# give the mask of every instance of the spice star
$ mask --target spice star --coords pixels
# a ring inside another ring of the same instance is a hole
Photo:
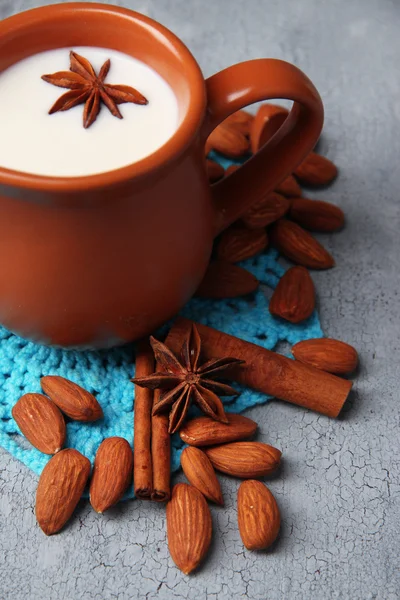
[[[207,415],[220,422],[228,423],[222,402],[217,394],[224,395],[237,395],[237,391],[230,386],[214,379],[221,376],[229,369],[244,363],[244,361],[229,357],[210,360],[200,365],[201,341],[197,328],[193,325],[184,342],[179,360],[166,345],[151,337],[150,341],[157,362],[161,370],[149,376],[138,378],[132,380],[136,385],[152,389],[159,389],[163,390],[153,408],[153,416],[171,408],[169,419],[169,433],[174,433],[180,428],[186,416],[191,403],[194,402]]]
[[[83,125],[86,129],[93,124],[100,112],[101,102],[105,104],[113,116],[123,119],[117,105],[128,102],[143,105],[148,104],[148,100],[134,88],[124,85],[116,85],[106,84],[105,80],[111,65],[110,59],[106,60],[100,70],[99,75],[96,75],[94,68],[87,59],[72,51],[70,51],[70,71],[63,71],[41,76],[43,80],[56,86],[71,89],[62,95],[49,110],[49,114],[70,109],[80,104],[85,103],[83,115]]]

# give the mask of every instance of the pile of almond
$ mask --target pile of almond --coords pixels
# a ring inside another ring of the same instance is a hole
[[[245,480],[238,490],[238,524],[243,543],[250,550],[267,548],[276,540],[280,526],[280,514],[275,498],[265,485],[254,479],[274,474],[280,465],[281,451],[267,444],[248,440],[254,436],[258,426],[254,421],[241,415],[227,413],[228,423],[224,424],[207,417],[199,417],[187,422],[180,430],[180,437],[188,445],[181,454],[181,466],[190,484],[178,484],[174,486],[171,499],[167,506],[167,525],[168,543],[172,558],[180,569],[187,574],[196,568],[205,557],[211,540],[212,530],[211,514],[206,499],[219,505],[224,504],[220,485],[214,470]],[[92,474],[90,461],[78,451],[70,448],[62,449],[66,438],[65,415],[71,419],[87,422],[102,418],[103,412],[94,396],[73,382],[58,376],[46,376],[41,379],[42,389],[47,395],[32,393],[23,395],[13,407],[12,414],[20,429],[33,446],[52,457],[46,465],[40,477],[37,490],[35,511],[38,524],[47,536],[59,532],[72,515],[89,481],[90,503],[96,512],[102,513],[120,500],[131,482],[133,474],[133,453],[130,445],[124,438],[112,437],[103,440],[97,451]]]
[[[276,540],[280,526],[280,513],[275,498],[265,485],[256,479],[274,474],[278,469],[281,458],[281,451],[267,444],[251,440],[257,429],[257,423],[241,415],[226,413],[228,423],[222,423],[204,415],[186,422],[179,431],[182,441],[188,445],[181,454],[181,466],[190,484],[178,484],[173,487],[171,499],[167,505],[167,530],[170,553],[177,566],[187,574],[196,568],[206,555],[212,537],[212,520],[207,500],[223,506],[221,488],[215,471],[246,480],[239,486],[237,502],[238,527],[244,546],[250,550],[266,549]],[[92,474],[90,461],[78,451],[70,448],[62,449],[66,440],[66,428],[65,417],[83,422],[93,421],[103,417],[102,409],[93,395],[75,383],[58,376],[46,376],[41,379],[42,388],[46,395],[36,393],[24,394],[13,407],[12,414],[21,431],[32,444],[43,453],[53,455],[40,476],[36,497],[36,517],[39,525],[46,535],[57,533],[71,517],[87,485],[89,489],[90,503],[96,512],[102,513],[121,500],[134,476],[133,452],[127,440],[120,437],[110,437],[102,441],[97,451]],[[292,348],[295,359],[318,369],[341,375],[352,372],[357,366],[358,357],[354,348],[340,341],[329,339],[316,339],[300,342]]]
[[[310,232],[335,232],[344,226],[344,213],[339,207],[321,200],[312,200],[304,197],[301,186],[313,188],[329,185],[337,177],[337,168],[330,160],[312,151],[291,175],[279,184],[273,192],[265,194],[240,220],[224,231],[216,242],[215,256],[197,292],[198,296],[212,298],[225,298],[238,296],[254,292],[260,284],[255,277],[236,263],[252,257],[265,250],[270,244],[297,266],[290,268],[282,278],[271,299],[269,308],[272,315],[294,323],[300,323],[311,315],[315,306],[315,289],[308,269],[329,269],[335,264],[332,256]],[[242,110],[232,115],[212,132],[207,141],[206,154],[213,150],[230,159],[248,157],[266,143],[276,132],[289,114],[285,108],[270,104],[263,104],[254,116]],[[226,171],[216,162],[207,157],[207,166],[210,183],[215,183],[239,169],[240,165],[232,165]]]
[[[187,422],[180,430],[181,439],[188,444],[181,454],[181,465],[190,484],[178,484],[174,486],[171,499],[167,506],[168,542],[172,558],[183,573],[189,573],[199,565],[208,550],[212,529],[211,514],[205,499],[223,506],[221,488],[214,469],[226,474],[248,480],[240,486],[238,496],[238,525],[244,545],[249,549],[261,549],[270,546],[277,537],[280,524],[279,508],[272,494],[263,484],[252,479],[272,475],[280,465],[281,451],[264,443],[248,441],[256,432],[257,424],[247,417],[227,413],[228,423],[224,424],[207,417],[200,417]],[[32,393],[23,395],[13,407],[12,414],[21,431],[32,445],[44,453],[53,455],[43,470],[38,483],[35,512],[38,524],[46,535],[56,534],[71,517],[89,481],[91,469],[90,461],[77,450],[69,448],[63,449],[66,437],[65,415],[71,419],[87,422],[102,418],[103,412],[94,396],[73,382],[58,376],[46,376],[41,379],[42,389],[47,395]],[[104,440],[98,448],[89,487],[90,502],[97,513],[102,513],[120,500],[131,482],[133,474],[133,454],[130,444],[121,437],[111,437]]]
[[[13,407],[12,414],[20,430],[33,446],[45,454],[54,455],[45,466],[39,481],[36,497],[36,518],[41,528],[47,536],[57,533],[71,517],[81,497],[88,482],[91,470],[90,461],[78,451],[70,448],[62,449],[66,440],[66,425],[64,415],[73,420],[88,422],[103,418],[103,411],[94,396],[78,385],[64,378],[57,376],[46,376],[41,379],[42,388],[46,395],[35,393],[28,393],[21,397]],[[97,452],[89,489],[91,506],[99,513],[103,512],[119,501],[124,494],[131,481],[133,473],[133,453],[130,445],[124,438],[111,437],[104,440],[100,445]]]
[[[167,525],[168,543],[171,555],[177,566],[186,574],[194,570],[204,558],[210,545],[212,533],[212,522],[211,515],[206,499],[220,505],[224,505],[220,485],[214,470],[246,480],[239,486],[237,502],[238,528],[244,545],[248,550],[259,550],[268,548],[276,539],[280,528],[280,512],[275,498],[266,486],[255,479],[271,475],[276,472],[280,464],[281,452],[268,444],[246,440],[255,434],[257,425],[253,420],[240,415],[227,413],[229,424],[219,423],[208,417],[201,417],[191,420],[179,430],[181,439],[189,445],[183,451],[181,457],[181,466],[190,485],[181,483],[174,486],[171,499],[167,506]]]

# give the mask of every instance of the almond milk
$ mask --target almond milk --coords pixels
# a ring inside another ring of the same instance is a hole
[[[50,50],[30,56],[13,65],[0,74],[0,166],[17,171],[41,175],[61,177],[85,176],[116,169],[141,160],[163,146],[176,130],[178,125],[178,107],[176,98],[171,88],[159,74],[143,62],[115,50],[90,47],[74,47]],[[128,103],[119,105],[123,120],[112,116],[104,103],[95,122],[89,129],[84,129],[82,122],[84,103],[69,110],[49,115],[48,111],[57,99],[69,90],[46,83],[41,79],[41,75],[69,70],[69,53],[71,49],[88,59],[92,64],[97,74],[105,60],[111,59],[111,68],[104,82],[114,84],[134,87],[149,100],[145,106]]]

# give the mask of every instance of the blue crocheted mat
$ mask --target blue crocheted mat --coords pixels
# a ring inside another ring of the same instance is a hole
[[[41,392],[40,381],[41,376],[50,374],[63,376],[77,383],[95,394],[104,411],[104,420],[92,423],[68,422],[66,446],[76,448],[93,462],[96,451],[102,440],[111,436],[122,436],[132,443],[133,431],[134,387],[130,380],[134,374],[134,349],[132,345],[105,351],[89,352],[67,351],[41,346],[28,342],[0,327],[0,445],[39,475],[49,458],[29,445],[21,437],[17,426],[11,415],[11,409],[21,395],[30,392]],[[296,326],[274,318],[269,313],[265,289],[260,288],[251,299],[217,300],[192,299],[180,313],[186,317],[260,345],[270,350],[280,341],[288,341],[291,345],[301,340],[323,336],[316,311],[305,323]],[[263,254],[243,262],[242,266],[254,274],[261,283],[274,289],[285,270],[277,261],[278,255],[276,251],[270,250]],[[268,401],[268,396],[243,387],[240,397],[224,399],[228,411],[241,412],[247,408]],[[182,442],[176,434],[173,438],[172,469],[177,470]]]

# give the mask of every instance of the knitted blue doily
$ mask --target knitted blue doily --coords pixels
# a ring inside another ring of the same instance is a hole
[[[92,423],[68,422],[66,446],[76,448],[93,462],[96,451],[102,440],[110,436],[122,436],[132,443],[133,435],[133,407],[134,387],[130,380],[134,374],[134,347],[130,345],[105,351],[68,351],[37,345],[19,338],[0,326],[0,445],[39,475],[49,458],[29,445],[21,437],[17,426],[11,415],[11,409],[21,395],[30,392],[41,392],[40,379],[43,375],[60,375],[73,381],[95,394],[103,409],[104,419]],[[316,311],[306,322],[295,325],[273,318],[269,312],[265,289],[260,288],[251,299],[215,300],[192,299],[180,313],[184,316],[272,350],[279,341],[286,341],[292,344],[305,339],[323,337]],[[271,250],[241,264],[269,288],[275,288],[285,269],[277,262],[278,255],[276,251]],[[253,405],[266,402],[269,397],[244,387],[239,397],[223,399],[229,411],[240,412]],[[180,451],[182,444],[178,435],[172,437],[172,469],[176,470],[179,465]]]

